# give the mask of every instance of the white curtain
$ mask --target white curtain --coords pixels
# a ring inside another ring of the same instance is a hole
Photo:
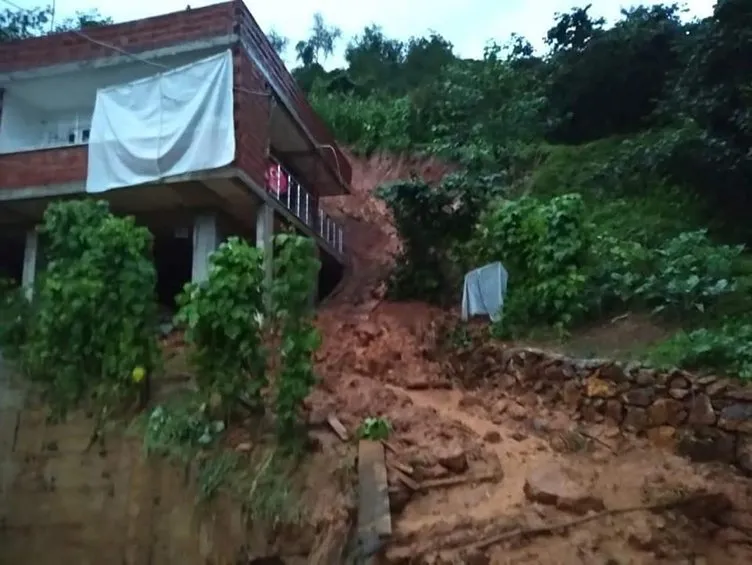
[[[87,192],[94,193],[156,181],[161,178],[226,166],[235,159],[235,140],[233,106],[233,66],[231,50],[143,79],[98,90],[89,138]]]

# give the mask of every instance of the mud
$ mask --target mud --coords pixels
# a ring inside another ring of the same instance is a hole
[[[464,475],[470,482],[412,492],[391,472],[390,482],[399,510],[393,518],[394,538],[382,561],[391,564],[489,564],[536,563],[545,564],[746,563],[752,560],[752,489],[749,482],[726,465],[694,464],[647,441],[603,425],[574,422],[566,409],[547,406],[533,393],[518,397],[480,379],[469,389],[452,381],[441,351],[441,333],[448,314],[421,303],[394,304],[383,300],[385,275],[399,243],[384,206],[370,193],[379,183],[403,176],[412,168],[428,174],[433,181],[448,170],[434,163],[418,164],[378,159],[368,163],[356,162],[355,196],[345,198],[335,211],[346,222],[354,272],[317,316],[325,341],[316,359],[321,382],[308,401],[311,424],[324,426],[326,415],[334,412],[352,434],[365,416],[385,416],[393,425],[390,458],[413,467],[413,478],[419,482]],[[549,486],[563,497],[584,493],[599,503],[583,510],[588,517],[601,507],[609,511],[637,506],[632,512],[607,514],[571,527],[539,532],[543,526],[565,522],[582,513],[565,504],[546,504],[526,496],[526,484],[544,469],[552,466],[576,470],[567,483]],[[597,343],[598,328],[582,336],[575,349],[612,348],[615,354],[625,352],[623,334],[650,342],[661,335],[660,327],[640,332],[640,321],[614,321],[618,328],[604,345]],[[674,509],[650,509],[649,505],[713,492],[733,506],[697,516]],[[536,535],[520,533],[497,543],[487,543],[494,535],[537,527]],[[442,465],[448,457],[464,459],[467,465]],[[471,481],[482,475],[494,477],[490,480]]]

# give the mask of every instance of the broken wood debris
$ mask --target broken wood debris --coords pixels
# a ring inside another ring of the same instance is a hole
[[[327,418],[327,422],[331,428],[341,441],[345,442],[349,441],[349,436],[347,431],[345,427],[335,414],[329,414]]]

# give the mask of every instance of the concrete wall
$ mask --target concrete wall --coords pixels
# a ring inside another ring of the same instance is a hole
[[[46,410],[18,385],[0,359],[0,565],[105,565],[235,565],[277,555],[285,565],[337,565],[348,534],[348,513],[335,494],[338,488],[332,470],[342,467],[338,459],[316,454],[299,477],[311,486],[304,491],[310,495],[303,503],[311,510],[310,519],[294,524],[249,524],[238,503],[222,495],[208,504],[199,504],[185,470],[154,458],[144,459],[138,439],[119,432],[110,432],[103,448],[97,443],[87,451],[93,423],[79,413],[61,425],[46,422]]]
[[[38,565],[68,563],[77,565],[110,563],[134,565],[232,563],[245,537],[245,527],[239,508],[220,503],[215,509],[197,510],[192,489],[186,485],[184,474],[173,466],[143,459],[138,443],[124,436],[116,436],[101,449],[97,444],[86,452],[93,424],[80,414],[63,425],[47,424],[43,406],[30,404],[19,386],[13,384],[7,370],[0,372],[0,563]]]

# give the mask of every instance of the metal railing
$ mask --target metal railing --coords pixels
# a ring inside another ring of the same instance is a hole
[[[320,207],[316,198],[310,195],[308,191],[298,182],[290,172],[274,159],[270,159],[266,180],[267,188],[270,194],[339,253],[343,254],[343,228],[335,221]]]

